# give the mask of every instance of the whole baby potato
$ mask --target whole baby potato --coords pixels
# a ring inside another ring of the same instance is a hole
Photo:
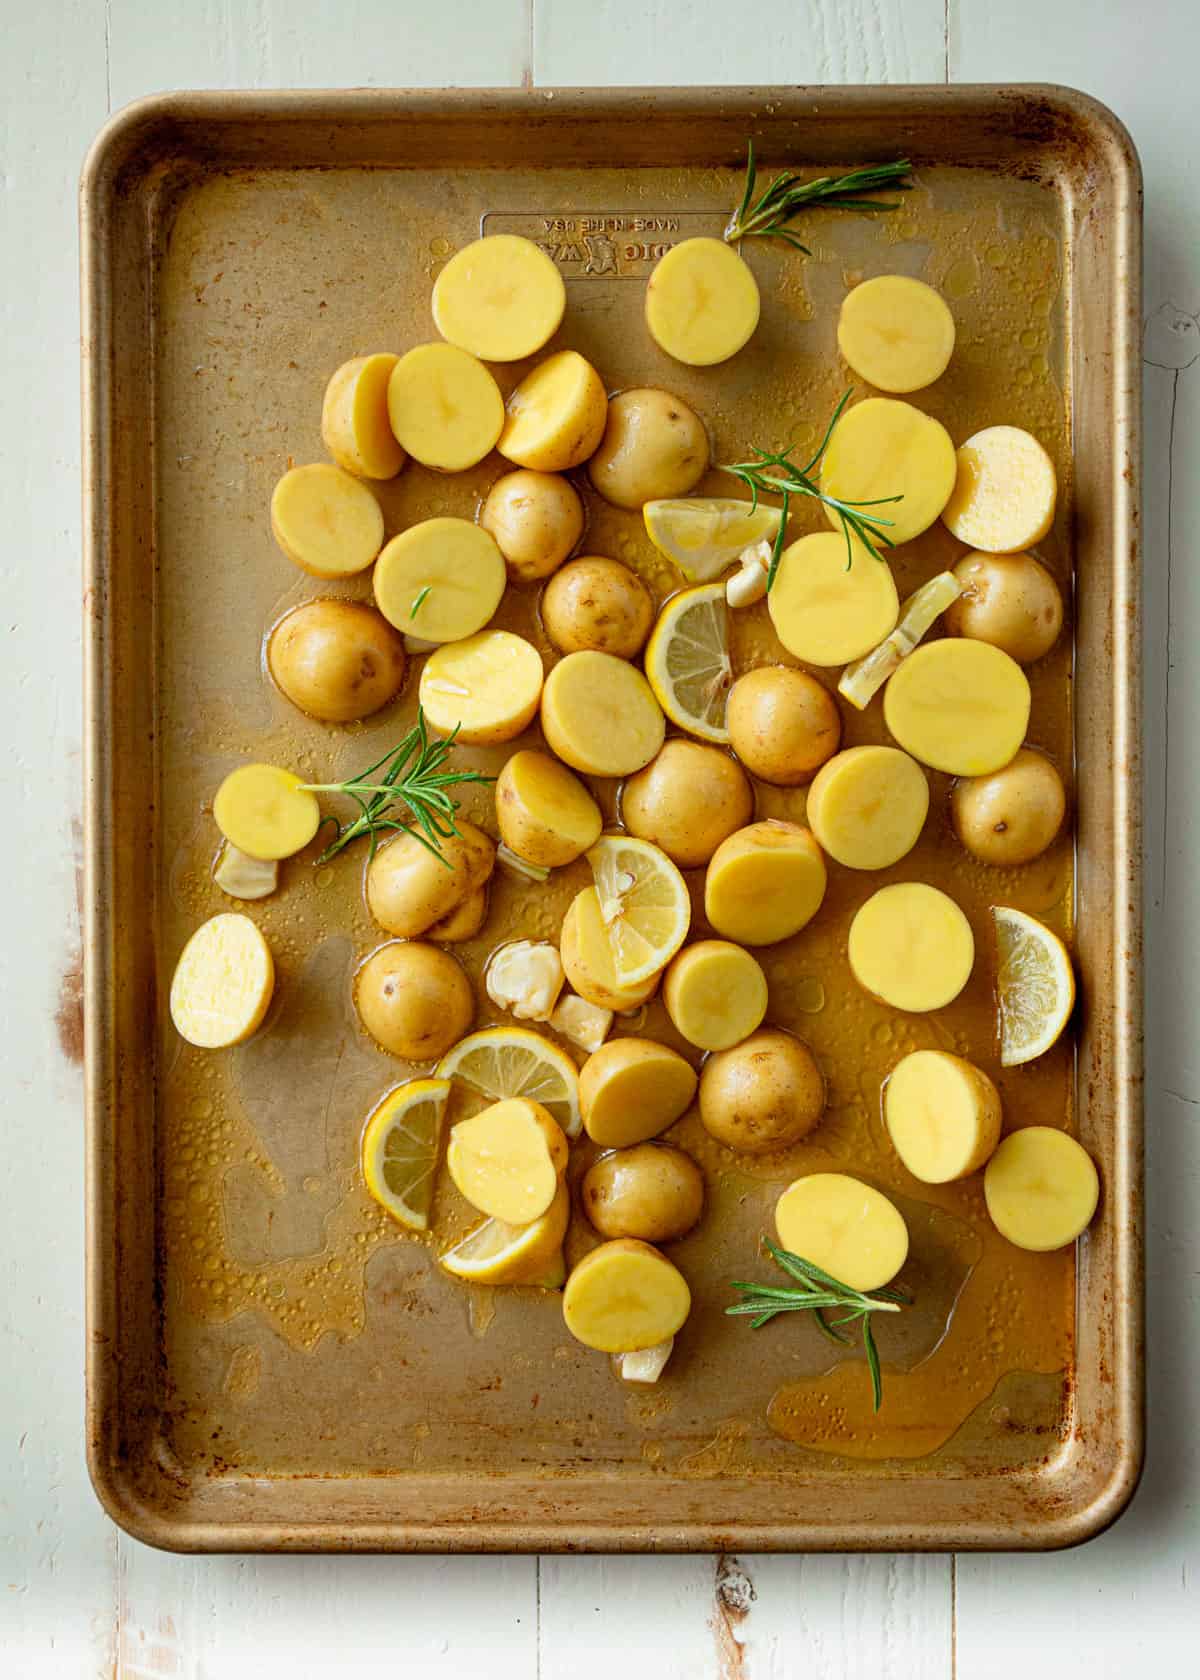
[[[996,555],[976,552],[964,556],[953,569],[963,593],[947,608],[943,619],[950,634],[991,643],[1022,664],[1031,664],[1049,651],[1059,636],[1063,621],[1063,604],[1060,589],[1048,569],[1031,554]]]
[[[954,786],[951,798],[953,825],[966,850],[985,864],[1000,867],[1013,867],[1030,862],[1049,847],[1061,827],[1067,805],[1062,779],[1051,761],[1038,751],[1023,746],[1007,766],[988,775],[961,779]]]
[[[469,1030],[474,1014],[474,995],[466,974],[452,956],[434,946],[416,941],[396,941],[380,947],[365,960],[356,976],[355,1001],[364,1027],[383,1049],[416,1063],[438,1059]]]
[[[594,487],[608,502],[625,509],[639,509],[649,500],[686,496],[702,478],[709,465],[709,445],[705,427],[694,411],[677,397],[655,388],[636,388],[621,392],[609,400],[606,428],[600,445],[587,466]]]
[[[406,938],[416,938],[444,919],[490,878],[495,862],[495,842],[472,823],[458,819],[459,834],[442,839],[440,859],[410,833],[402,833],[379,849],[367,869],[366,892],[368,907],[373,917],[387,932]]]
[[[699,1096],[700,1119],[710,1135],[730,1148],[751,1155],[764,1154],[793,1145],[808,1134],[818,1122],[825,1104],[825,1082],[810,1048],[790,1034],[775,1028],[761,1028],[733,1048],[709,1055],[701,1073]]]
[[[567,557],[582,535],[584,520],[582,501],[573,486],[560,475],[526,470],[508,473],[494,484],[485,501],[480,516],[480,524],[493,535],[504,557],[511,583],[528,583],[550,576]]]
[[[322,721],[344,723],[362,719],[378,710],[397,695],[404,681],[405,656],[402,638],[375,609],[362,603],[335,599],[313,599],[292,609],[274,626],[267,643],[267,665],[273,680],[286,697],[303,712]]]
[[[681,869],[705,866],[721,842],[752,819],[753,793],[744,771],[728,753],[716,746],[674,737],[666,742],[653,760],[623,783],[620,814],[626,827],[636,836],[658,845]]]
[[[726,720],[734,752],[752,774],[774,785],[794,786],[806,783],[837,750],[841,736],[841,718],[834,696],[816,679],[806,672],[782,666],[763,666],[748,671],[735,682],[728,696]]]
[[[606,1238],[632,1237],[655,1243],[669,1242],[683,1236],[700,1220],[704,1199],[704,1176],[694,1160],[680,1149],[656,1142],[646,1142],[602,1155],[585,1174],[581,1188],[582,1207],[595,1229]]]
[[[654,609],[652,597],[642,580],[626,566],[612,559],[586,557],[571,561],[556,572],[547,585],[541,600],[542,621],[549,639],[563,654],[592,650],[631,660],[645,643],[653,623]]]

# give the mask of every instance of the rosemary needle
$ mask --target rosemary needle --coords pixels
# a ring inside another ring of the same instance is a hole
[[[911,164],[907,159],[860,167],[840,177],[823,176],[804,183],[797,175],[784,172],[777,177],[756,202],[752,202],[758,177],[753,142],[749,142],[744,194],[738,208],[731,217],[724,234],[725,242],[734,243],[748,237],[777,237],[808,256],[812,252],[784,225],[803,208],[819,207],[857,211],[888,211],[900,208],[899,202],[882,201],[858,196],[882,186],[901,192],[911,190]]]
[[[432,590],[432,584],[426,584],[419,590],[410,607],[409,617],[415,619],[422,605]]]

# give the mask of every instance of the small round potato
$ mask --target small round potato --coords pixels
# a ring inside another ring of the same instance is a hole
[[[402,637],[370,605],[337,599],[315,599],[293,608],[274,626],[267,643],[268,671],[283,694],[306,715],[328,722],[347,723],[372,715],[397,695],[404,681],[405,657]]]
[[[435,1061],[469,1031],[474,1013],[474,995],[466,974],[452,956],[434,946],[416,941],[396,941],[380,947],[365,960],[356,976],[355,999],[360,1017],[369,1034],[386,1050],[413,1062]]]
[[[841,718],[834,696],[815,678],[806,672],[782,666],[764,666],[748,671],[735,682],[728,696],[726,721],[733,750],[752,775],[778,786],[796,786],[808,782],[837,750],[841,736]]]
[[[406,938],[416,938],[449,915],[491,877],[495,860],[495,843],[470,821],[458,820],[459,833],[441,840],[441,860],[409,833],[401,833],[378,850],[367,871],[366,888],[367,905],[373,917],[387,932]]]
[[[1059,636],[1063,621],[1063,604],[1060,589],[1047,568],[1031,554],[996,555],[976,552],[964,556],[953,569],[963,592],[946,610],[943,621],[950,634],[991,643],[1021,664],[1031,664],[1049,651]]]
[[[601,810],[581,780],[557,759],[544,752],[523,749],[507,760],[495,783],[495,803],[497,822],[503,842],[518,856],[540,867],[553,868],[568,865],[596,843],[604,824]]]
[[[704,424],[687,404],[663,390],[636,387],[610,398],[604,435],[587,468],[594,488],[610,503],[626,509],[639,509],[649,500],[686,496],[706,473],[709,462],[709,444]]]
[[[1062,779],[1050,760],[1037,751],[1023,746],[1007,766],[989,775],[958,780],[952,791],[952,813],[955,830],[966,849],[983,863],[999,867],[1014,867],[1030,862],[1046,850],[1057,835],[1065,815],[1066,799]]]
[[[546,632],[554,646],[564,654],[591,650],[631,660],[648,638],[654,617],[653,599],[642,580],[626,566],[612,559],[581,557],[561,567],[547,584],[541,600],[541,615]]]
[[[705,867],[722,841],[752,820],[753,795],[748,778],[733,757],[717,746],[676,738],[667,741],[650,764],[624,782],[621,797],[621,817],[630,832],[657,845],[681,868]]]
[[[661,1143],[645,1142],[629,1148],[616,1150],[601,1156],[582,1178],[581,1204],[591,1224],[604,1238],[636,1238],[657,1244],[677,1240],[694,1226],[702,1214],[704,1199],[704,1176],[694,1160],[680,1149]]]
[[[751,1155],[764,1154],[791,1146],[807,1135],[816,1126],[825,1105],[825,1082],[811,1050],[799,1040],[779,1029],[762,1028],[733,1048],[708,1056],[701,1074],[699,1095],[700,1119],[710,1135],[729,1148]]]
[[[492,487],[480,512],[480,524],[494,537],[504,557],[510,582],[519,584],[533,582],[550,576],[564,561],[581,538],[584,522],[583,505],[577,492],[567,480],[559,475],[519,469],[502,477]]]

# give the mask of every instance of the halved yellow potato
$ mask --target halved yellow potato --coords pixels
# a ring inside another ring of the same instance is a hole
[[[681,1272],[655,1248],[640,1240],[624,1238],[602,1244],[583,1258],[568,1277],[563,1299],[564,1319],[571,1334],[586,1346],[607,1353],[632,1352],[651,1347],[678,1333],[687,1319],[691,1304],[690,1290]]]
[[[816,1173],[794,1181],[781,1195],[775,1209],[776,1232],[782,1248],[817,1266],[851,1289],[866,1291],[882,1288],[900,1271],[907,1257],[909,1242],[905,1220],[893,1203],[879,1191],[845,1173]]]
[[[405,464],[406,453],[392,432],[388,410],[388,383],[399,356],[387,353],[378,353],[349,359],[332,374],[324,394],[321,424],[323,442],[340,467],[360,477],[382,480],[393,478]]]
[[[888,868],[910,852],[922,832],[929,806],[929,787],[923,770],[908,754],[887,746],[863,745],[839,752],[820,769],[809,790],[806,810],[807,820],[822,849],[847,868],[874,870]]]
[[[441,943],[459,943],[471,940],[480,932],[487,917],[489,902],[487,886],[480,886],[470,892],[454,907],[425,930],[429,939]]]
[[[477,1115],[459,1122],[451,1129],[446,1158],[447,1168],[459,1192],[479,1211],[512,1225],[526,1225],[544,1215],[554,1200],[567,1161],[568,1147],[566,1137],[549,1112],[540,1103],[516,1096],[494,1103]]]
[[[214,799],[213,816],[225,839],[252,858],[268,861],[289,857],[311,842],[320,824],[320,809],[316,796],[305,788],[301,777],[272,765],[257,763],[239,767],[224,779]]]
[[[973,434],[957,451],[955,485],[941,515],[952,535],[973,548],[993,555],[1013,553],[1027,549],[1045,537],[1053,523],[1058,487],[1053,462],[1044,447],[1030,433],[1013,426],[992,426]]]
[[[408,940],[429,932],[490,879],[495,864],[496,848],[489,835],[460,816],[457,820],[458,832],[440,839],[440,854],[436,855],[411,832],[401,832],[379,847],[366,870],[366,898],[369,912],[386,931]]]
[[[719,845],[708,866],[705,883],[705,913],[714,930],[739,944],[758,946],[788,938],[805,926],[819,908],[825,893],[827,877],[823,855],[811,832],[798,824],[770,819],[740,829]]]
[[[697,1090],[697,1075],[687,1061],[672,1048],[648,1039],[619,1038],[602,1045],[585,1063],[579,1075],[579,1097],[585,1131],[594,1142],[606,1148],[625,1148],[655,1137],[669,1128],[689,1108]]]
[[[703,940],[680,951],[666,969],[663,981],[663,1002],[676,1029],[689,1042],[704,1050],[721,1051],[741,1042],[760,1025],[767,1011],[768,991],[765,975],[756,959],[741,946],[726,940]]]
[[[508,362],[532,355],[550,339],[562,321],[566,299],[564,280],[552,259],[533,242],[520,236],[501,234],[482,237],[456,252],[440,271],[433,286],[432,311],[437,330],[451,343],[487,361]]]
[[[975,951],[973,934],[966,916],[950,897],[925,883],[897,883],[881,888],[858,909],[850,925],[847,952],[852,973],[863,988],[894,1008],[920,1014],[945,1007],[961,992],[971,974]]]
[[[524,750],[508,758],[495,784],[496,814],[502,840],[515,854],[537,865],[552,868],[568,865],[590,848],[599,837],[603,826],[601,810],[586,788],[570,770],[546,753]]]
[[[600,375],[582,355],[570,350],[553,354],[527,374],[508,398],[507,413],[497,446],[501,454],[519,466],[542,472],[564,472],[585,462],[601,442],[607,418],[607,396]]]
[[[983,1166],[994,1151],[1000,1137],[1002,1114],[1000,1094],[992,1080],[971,1062],[943,1051],[919,1050],[904,1057],[890,1073],[884,1091],[884,1117],[890,1137],[905,1167],[921,1182],[937,1184],[963,1179]]]
[[[399,359],[389,378],[388,411],[393,433],[406,452],[423,465],[446,472],[459,472],[477,464],[496,446],[504,424],[504,402],[498,386],[490,371],[475,356],[451,343],[432,343],[415,347]]]
[[[495,613],[506,587],[506,567],[500,550],[491,534],[466,519],[442,516],[422,521],[390,540],[380,556],[374,572],[373,585],[376,602],[384,617],[401,632],[438,644],[462,640],[482,629]]]
[[[599,1008],[622,1012],[636,1009],[653,995],[659,984],[659,975],[655,974],[642,981],[625,983],[618,979],[612,943],[601,911],[598,891],[593,885],[578,892],[564,916],[560,933],[560,953],[567,979],[575,991],[588,1002]]]
[[[1092,1158],[1075,1139],[1053,1128],[1032,1125],[1012,1132],[1002,1140],[985,1169],[984,1190],[989,1215],[1001,1235],[1018,1247],[1035,1252],[1047,1252],[1071,1244],[1090,1224],[1099,1199],[1099,1178]]]
[[[459,740],[466,744],[492,744],[510,740],[523,731],[536,715],[543,685],[543,663],[537,649],[525,639],[508,631],[488,630],[441,647],[429,655],[420,678],[419,699],[431,728],[447,736],[457,728]]]
[[[190,1043],[201,1048],[223,1048],[243,1042],[257,1030],[265,1016],[273,995],[275,970],[271,951],[257,926],[244,914],[225,912],[212,917],[194,932],[180,954],[171,982],[170,1011],[176,1030]]]
[[[586,774],[610,777],[629,776],[649,762],[661,748],[665,734],[665,717],[644,675],[624,659],[594,650],[566,655],[549,673],[542,693],[541,722],[548,745],[567,765]]]
[[[941,294],[922,281],[901,275],[882,275],[861,282],[847,294],[840,311],[837,335],[840,352],[854,372],[878,389],[894,393],[909,393],[931,384],[941,376],[949,362],[955,344],[955,321]]]
[[[863,513],[883,523],[886,536],[896,545],[907,542],[929,528],[939,517],[954,492],[957,468],[953,442],[942,424],[908,403],[889,398],[869,398],[846,409],[837,424],[821,463],[821,490],[826,496],[850,503],[867,503],[899,495],[900,501],[859,509]],[[831,524],[839,524],[836,509],[824,508]]]
[[[781,642],[797,658],[819,666],[839,665],[867,653],[893,629],[898,619],[899,599],[890,566],[853,539],[848,554],[846,539],[839,533],[817,533],[803,537],[784,550],[773,586],[767,596],[768,611]]]
[[[727,360],[747,343],[758,323],[760,310],[759,289],[749,266],[733,247],[718,238],[700,237],[684,240],[669,249],[656,265],[646,286],[645,315],[649,332],[661,349],[678,361],[695,366],[710,366]]]
[[[328,579],[347,577],[365,570],[376,558],[384,539],[383,512],[369,487],[340,467],[323,462],[291,468],[276,484],[271,501],[271,527],[278,545],[292,562],[310,575]]]
[[[1022,743],[1029,720],[1031,694],[1029,682],[1020,666],[1000,649],[981,641],[947,638],[914,649],[889,680],[884,695],[884,718],[890,732],[901,747],[923,763],[953,775],[978,777],[1000,769],[1013,759]]]

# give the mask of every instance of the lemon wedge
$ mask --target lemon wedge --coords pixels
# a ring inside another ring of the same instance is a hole
[[[408,1082],[390,1093],[370,1115],[362,1139],[362,1165],[365,1182],[370,1195],[408,1230],[427,1230],[444,1116],[451,1086],[448,1078],[427,1078]]]
[[[546,1280],[553,1278],[570,1214],[570,1192],[563,1181],[547,1211],[531,1223],[518,1226],[493,1217],[486,1220],[440,1257],[441,1266],[452,1275],[467,1281],[491,1285],[522,1284],[556,1287]]]
[[[838,692],[859,710],[864,710],[872,698],[920,642],[939,616],[963,591],[954,573],[944,571],[927,582],[905,600],[900,609],[899,622],[886,638],[863,657],[847,666],[838,685]]]
[[[690,926],[691,902],[686,884],[678,868],[656,845],[625,835],[602,838],[586,855],[591,867],[602,918],[610,944],[616,976],[622,987],[645,981],[659,972],[682,945]]]
[[[774,539],[779,527],[782,510],[731,498],[707,497],[651,500],[643,506],[644,525],[652,544],[693,582],[706,582],[719,576],[724,569],[738,560],[744,548],[764,539]]]
[[[536,1102],[546,1108],[568,1138],[577,1137],[581,1128],[577,1068],[565,1052],[538,1033],[523,1028],[500,1026],[480,1030],[459,1041],[443,1058],[437,1070],[439,1079],[458,1079],[492,1102],[519,1096]]]
[[[1061,939],[1033,917],[1012,907],[992,908],[998,947],[997,991],[1000,1017],[1001,1066],[1016,1066],[1031,1061],[1046,1052],[1062,1036],[1075,1002],[1075,981],[1070,957]]]
[[[683,591],[665,603],[647,645],[644,660],[647,679],[662,710],[679,728],[709,741],[727,744],[730,738],[726,722],[727,697],[733,680],[728,644],[728,619],[725,586],[717,582]]]

